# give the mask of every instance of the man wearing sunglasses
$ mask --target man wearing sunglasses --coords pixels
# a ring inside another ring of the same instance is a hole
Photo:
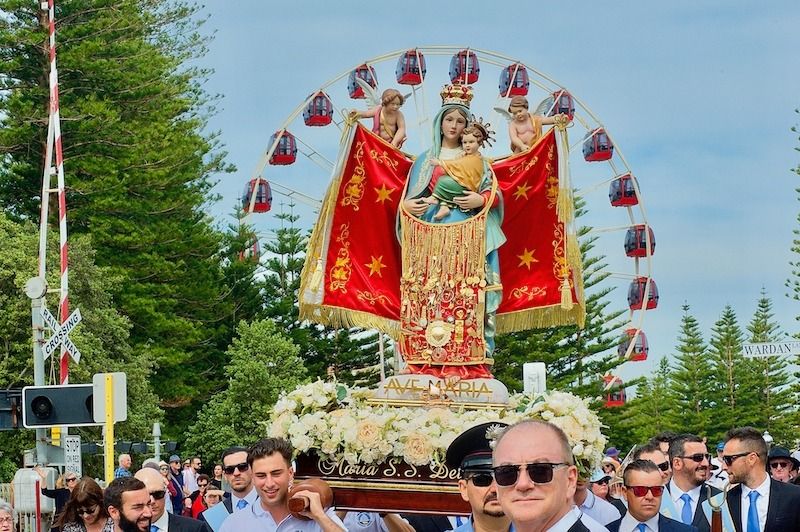
[[[222,454],[222,465],[224,478],[230,489],[230,493],[226,492],[223,499],[222,504],[218,504],[201,513],[201,519],[207,521],[213,530],[218,530],[231,514],[241,511],[252,506],[258,500],[258,495],[252,481],[252,473],[247,460],[247,448],[239,446],[234,446],[226,449]]]
[[[681,434],[671,442],[669,452],[673,475],[671,481],[666,485],[669,493],[665,495],[662,507],[662,513],[668,517],[686,524],[695,525],[700,532],[710,532],[710,522],[703,507],[708,497],[708,493],[706,481],[710,470],[710,456],[705,442],[700,437],[690,434]],[[717,496],[721,491],[709,485],[713,496]]]
[[[659,470],[662,476],[662,485],[667,485],[670,481],[672,477],[672,470],[670,465],[670,461],[667,455],[662,451],[659,443],[651,440],[647,443],[636,448],[633,455],[633,460],[648,460],[654,463]]]
[[[134,477],[143,482],[150,496],[149,506],[152,512],[150,532],[210,532],[210,528],[204,523],[198,520],[169,513],[165,511],[165,501],[167,493],[165,479],[159,472],[151,468],[147,467],[135,472]]]
[[[731,429],[726,436],[723,460],[731,482],[739,484],[727,492],[727,503],[737,532],[792,532],[800,530],[800,487],[771,479],[766,473],[767,457],[767,446],[760,432],[752,427]]]
[[[661,470],[650,460],[633,460],[625,469],[623,475],[623,488],[625,497],[627,501],[627,513],[620,519],[609,524],[607,529],[611,532],[697,532],[697,528],[666,517],[659,513],[662,499],[665,490],[662,480]]]
[[[493,469],[500,505],[510,518],[517,532],[538,532],[552,530],[571,532],[587,532],[591,530],[584,521],[585,517],[573,503],[578,473],[574,461],[571,447],[565,434],[560,428],[546,422],[528,420],[516,424],[506,429],[497,440],[493,454]]]
[[[770,449],[768,458],[769,472],[770,476],[775,480],[782,482],[790,482],[793,477],[792,472],[797,470],[800,463],[791,454],[788,449],[778,446],[774,446]]]
[[[456,532],[495,532],[509,529],[511,521],[504,513],[497,496],[497,487],[494,481],[492,467],[492,453],[488,431],[501,429],[508,426],[504,423],[494,422],[483,424],[470,428],[458,436],[447,449],[445,463],[450,469],[456,469],[460,472],[458,484],[462,499],[471,506],[471,516],[459,523],[462,518],[458,518]]]

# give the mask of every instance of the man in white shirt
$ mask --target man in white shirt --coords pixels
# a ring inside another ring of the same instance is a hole
[[[609,532],[697,532],[697,528],[668,518],[659,513],[662,499],[665,489],[662,483],[661,470],[650,460],[633,460],[625,469],[623,476],[623,489],[627,502],[627,513],[620,519],[607,525]]]
[[[779,532],[800,530],[800,486],[781,482],[771,479],[766,473],[767,453],[767,446],[760,432],[752,427],[744,427],[730,430],[726,437],[723,460],[731,482],[739,484],[727,492],[727,502],[737,532]]]
[[[508,427],[497,440],[493,454],[493,468],[499,501],[506,515],[510,517],[516,532],[586,532],[590,529],[583,523],[580,512],[575,508],[573,500],[578,474],[569,442],[563,431],[554,425],[546,422],[527,420]]]
[[[299,491],[296,495],[308,498],[308,509],[301,514],[310,520],[302,520],[290,514],[287,506],[289,486],[293,479],[293,470],[291,464],[293,449],[289,441],[281,438],[265,438],[256,443],[248,449],[247,461],[258,496],[256,501],[240,511],[232,514],[223,522],[220,531],[225,532],[263,531],[272,532],[342,532],[346,530],[342,522],[336,515],[332,508],[326,509],[322,506],[319,493],[308,490]]]
[[[183,472],[184,486],[190,495],[199,490],[197,482],[197,477],[202,466],[201,459],[197,456],[193,456],[190,461],[190,465],[188,468],[184,468]]]

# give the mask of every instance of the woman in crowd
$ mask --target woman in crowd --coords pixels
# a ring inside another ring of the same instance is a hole
[[[215,464],[213,470],[213,477],[210,482],[213,487],[218,490],[222,490],[223,472],[223,466],[220,464]]]
[[[67,472],[57,478],[55,489],[50,489],[46,487],[47,476],[46,472],[37,466],[33,468],[42,480],[41,487],[41,493],[46,496],[54,499],[55,503],[54,523],[58,521],[60,514],[70,498],[72,492],[78,481],[77,475],[73,472]],[[58,527],[54,525],[51,531],[57,531]]]
[[[10,504],[0,498],[0,532],[10,532],[14,529],[13,516],[13,510]]]
[[[77,483],[57,522],[63,532],[114,532],[113,520],[109,516],[103,504],[103,492],[97,483],[89,477],[85,477]]]

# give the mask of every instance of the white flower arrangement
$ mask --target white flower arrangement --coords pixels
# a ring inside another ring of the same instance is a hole
[[[367,402],[373,393],[365,389],[351,389],[339,383],[317,381],[281,395],[273,408],[268,424],[268,436],[288,438],[299,453],[314,452],[321,457],[336,461],[343,460],[353,465],[380,463],[391,457],[400,457],[409,464],[420,466],[442,462],[448,445],[465,429],[478,424],[499,420],[509,424],[526,419],[541,419],[552,423],[564,431],[569,441],[581,475],[586,477],[600,465],[606,440],[601,431],[601,422],[586,400],[567,392],[556,391],[533,395],[517,394],[511,396],[507,407],[498,409],[470,409],[441,407],[425,408],[397,407]]]

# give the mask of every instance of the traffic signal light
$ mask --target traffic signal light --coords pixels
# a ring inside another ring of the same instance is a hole
[[[0,390],[0,430],[13,430],[21,427],[22,415],[22,393],[20,389],[9,389],[5,390]]]
[[[41,428],[57,426],[74,426],[97,425],[93,416],[93,384],[79,384],[77,385],[40,386],[24,387],[22,391],[23,415],[23,426],[27,428]]]

